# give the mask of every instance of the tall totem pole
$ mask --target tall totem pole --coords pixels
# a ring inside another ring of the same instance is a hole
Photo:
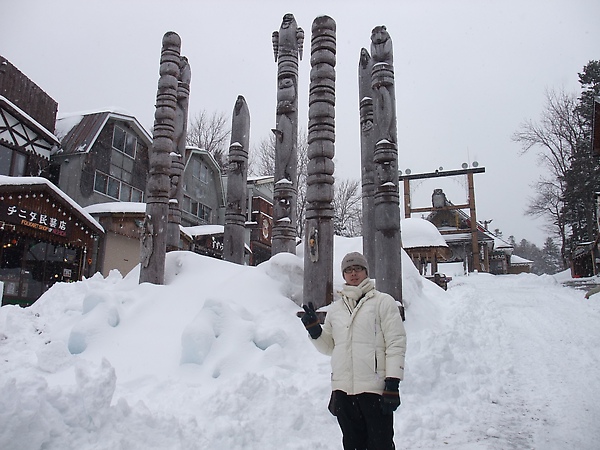
[[[235,104],[232,118],[231,141],[229,149],[229,156],[227,184],[227,200],[225,216],[224,239],[224,245],[223,256],[224,260],[240,264],[244,264],[245,232],[245,225],[247,209],[246,187],[247,183],[250,119],[249,110],[244,97],[239,95]]]
[[[377,268],[375,261],[375,226],[373,222],[375,207],[374,208],[375,185],[374,160],[373,162],[376,134],[373,121],[373,91],[371,85],[372,59],[368,51],[363,47],[360,54],[358,75],[359,83],[359,105],[361,136],[361,173],[362,195],[362,220],[363,242],[363,253],[370,266],[370,278],[376,278]]]
[[[393,57],[392,41],[385,26],[377,26],[371,32],[371,56],[373,61],[371,81],[373,96],[374,119],[376,140],[374,153],[375,177],[375,260],[377,289],[391,295],[402,303],[401,237],[400,226],[398,159]]]
[[[272,38],[275,60],[278,64],[277,88],[276,128],[272,130],[275,135],[275,178],[273,215],[274,213],[272,250],[272,254],[287,252],[295,254],[297,215],[296,211],[297,193],[297,146],[298,124],[298,60],[302,58],[304,35],[302,28],[298,27],[293,14],[286,14],[283,18],[280,30],[273,32]]]
[[[167,251],[179,250],[181,215],[181,207],[183,200],[183,184],[182,180],[184,167],[186,158],[186,146],[187,124],[191,76],[191,69],[186,57],[182,56],[180,60],[180,72],[177,91],[177,102],[175,118],[174,145],[174,150],[171,154],[170,191],[168,222]]]
[[[312,25],[311,50],[311,63],[309,101],[307,191],[306,195],[307,203],[305,229],[304,276],[303,294],[305,303],[312,301],[318,308],[333,301],[333,230],[334,166],[333,160],[335,153],[335,85],[336,45],[336,23],[331,17],[321,16],[315,19]]]
[[[140,259],[141,264],[139,282],[147,282],[155,284],[164,284],[164,279],[169,206],[171,162],[171,154],[174,150],[174,139],[177,98],[181,59],[180,53],[181,39],[175,32],[168,32],[163,36],[160,63],[158,86],[153,134],[153,141],[149,154],[150,168],[147,189],[146,214],[141,239],[141,246]]]

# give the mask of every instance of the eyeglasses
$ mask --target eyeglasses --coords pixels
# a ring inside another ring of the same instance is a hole
[[[357,273],[367,269],[361,266],[350,266],[346,268],[343,270],[344,274],[349,274],[353,272],[355,272]]]

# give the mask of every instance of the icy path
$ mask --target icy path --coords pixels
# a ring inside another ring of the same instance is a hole
[[[422,438],[399,448],[441,448],[484,449],[596,449],[600,440],[600,326],[599,299],[584,300],[582,292],[556,285],[550,277],[519,276],[497,277],[482,274],[465,278],[458,278],[449,292],[453,306],[448,311],[446,330],[432,335],[438,342],[432,349],[430,369],[440,373],[435,391],[446,388],[447,396],[456,397],[454,406],[449,412],[449,423],[444,424],[439,411],[432,412],[428,418],[439,427],[427,433],[421,428]],[[412,417],[408,404],[400,423]],[[465,408],[464,421],[461,426],[461,408]],[[403,432],[409,434],[415,431],[405,426]],[[410,389],[412,382],[407,379],[406,388]],[[421,404],[416,410],[424,410]],[[439,363],[440,355],[445,355]]]

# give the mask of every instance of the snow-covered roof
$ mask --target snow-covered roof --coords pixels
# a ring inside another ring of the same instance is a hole
[[[137,131],[137,135],[150,147],[152,143],[152,137],[138,121],[136,118],[128,113],[111,110],[101,110],[80,113],[62,114],[58,116],[55,127],[59,132],[61,144],[61,148],[56,154],[61,154],[86,153],[90,151],[99,135],[109,120],[116,120],[127,122],[131,127]]]
[[[74,127],[80,123],[84,116],[106,113],[113,113],[124,116],[133,117],[133,115],[128,111],[120,107],[108,107],[104,108],[66,113],[58,113],[55,128],[55,133],[58,138],[62,140],[71,130]]]
[[[114,213],[145,213],[146,209],[146,203],[134,202],[118,202],[109,202],[94,204],[85,207],[84,210],[91,214]]]
[[[494,236],[494,249],[498,250],[503,249],[508,249],[513,248],[513,246],[502,239],[496,236]]]
[[[5,97],[0,95],[0,99],[12,108],[17,112],[33,125],[50,140],[54,142],[58,143],[57,137],[48,130],[37,121],[28,114]]]
[[[199,226],[183,227],[182,229],[186,234],[192,237],[199,236],[216,234],[220,234],[224,233],[224,225],[197,225]]]
[[[273,183],[274,181],[274,176],[272,175],[265,175],[263,176],[248,176],[247,178],[247,182],[250,183],[260,184],[263,183]]]
[[[50,159],[50,147],[59,145],[59,139],[46,128],[24,111],[4,96],[0,95],[0,104],[4,104],[9,111],[5,111],[5,115],[15,116],[4,118],[9,122],[5,125],[9,128],[14,126],[13,121],[21,123],[21,128],[26,128],[18,133],[25,133],[20,137],[15,133],[7,129],[0,134],[0,140],[6,140],[20,146],[47,159]],[[44,138],[37,141],[37,134]]]
[[[510,259],[510,264],[513,265],[529,265],[533,264],[533,261],[531,261],[513,254]]]
[[[104,233],[104,229],[89,213],[55,185],[47,179],[40,177],[16,177],[0,175],[0,186],[46,186],[69,205],[72,208],[84,217],[93,226],[100,232]]]
[[[73,114],[57,119],[55,126],[55,133],[58,139],[61,140],[76,126],[80,123],[84,116],[83,114]]]
[[[407,218],[401,220],[401,228],[402,244],[403,248],[434,247],[448,247],[446,241],[435,226],[435,225],[427,220],[419,218]]]
[[[146,209],[146,203],[134,202],[107,202],[90,205],[84,208],[85,211],[90,214],[108,214],[113,213],[117,214],[122,213],[145,213]],[[220,234],[224,233],[224,225],[201,225],[185,227],[180,225],[180,231],[190,238],[197,236]]]

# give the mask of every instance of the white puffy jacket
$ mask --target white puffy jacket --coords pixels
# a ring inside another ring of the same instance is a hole
[[[381,394],[383,390],[385,377],[403,379],[406,344],[406,334],[396,301],[389,295],[375,290],[372,280],[366,279],[357,287],[345,287],[341,299],[331,304],[328,310],[322,332],[318,339],[311,339],[318,351],[331,356],[332,376],[332,390],[341,390],[350,395],[366,392]],[[356,290],[361,288],[364,295],[356,307],[356,299],[352,298],[352,289]]]

